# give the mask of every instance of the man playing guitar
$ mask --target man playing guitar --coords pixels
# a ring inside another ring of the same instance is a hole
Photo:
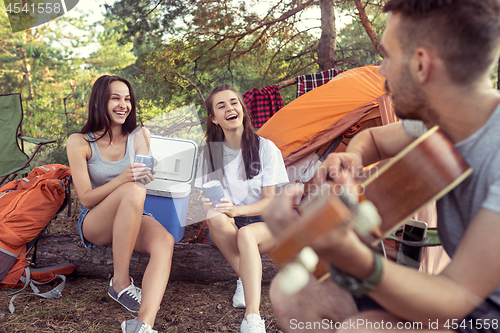
[[[440,275],[430,276],[383,258],[360,240],[352,229],[341,227],[315,240],[310,246],[333,267],[332,275],[350,276],[362,286],[369,280],[373,284],[353,298],[349,286],[343,289],[336,284],[311,282],[305,290],[294,296],[285,296],[274,281],[271,287],[271,300],[277,317],[284,331],[325,331],[336,328],[362,330],[420,328],[432,330],[449,329],[465,332],[500,332],[500,261],[497,256],[500,240],[500,95],[492,86],[490,74],[499,57],[500,43],[500,0],[389,0],[383,10],[391,13],[381,44],[386,55],[379,70],[387,79],[386,88],[392,95],[396,115],[404,121],[363,131],[351,141],[345,153],[331,154],[317,171],[314,180],[318,184],[331,180],[343,183],[341,169],[356,169],[396,155],[428,129],[436,125],[446,134],[474,171],[467,179],[437,202],[439,236],[452,261]],[[302,195],[301,188],[295,185],[277,197],[262,216],[279,239],[279,232],[298,219],[292,208],[293,202]],[[308,289],[322,294],[310,297],[316,301],[312,304],[304,299]],[[311,325],[316,322],[326,323],[323,318],[348,325]],[[415,327],[406,323],[422,323]]]

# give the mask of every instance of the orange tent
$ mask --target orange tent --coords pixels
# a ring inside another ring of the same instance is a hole
[[[339,152],[344,151],[348,141],[344,134],[347,129],[356,124],[360,124],[362,129],[374,126],[384,125],[398,121],[393,111],[391,98],[385,93],[384,84],[385,78],[378,73],[378,66],[366,66],[358,68],[351,69],[340,74],[327,83],[299,97],[281,109],[259,129],[258,134],[273,141],[281,151],[284,158],[290,180],[308,181],[316,169],[321,163],[321,157],[333,151]],[[426,250],[429,252],[423,255],[421,270],[431,274],[436,274],[442,270],[449,261],[443,249],[439,247]],[[434,205],[430,205],[415,216],[415,220],[426,221],[432,227],[437,225],[436,213]]]
[[[348,128],[361,122],[363,128],[380,125],[389,122],[383,118],[392,115],[392,103],[384,89],[385,78],[379,74],[377,66],[366,66],[358,68],[351,69],[340,74],[327,83],[299,97],[281,109],[258,130],[257,134],[269,139],[275,143],[281,151],[287,167],[295,164],[309,156],[342,135]]]

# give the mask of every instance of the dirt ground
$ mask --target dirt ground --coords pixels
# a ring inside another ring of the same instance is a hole
[[[120,324],[123,320],[135,318],[134,315],[126,310],[107,295],[108,280],[69,276],[64,290],[60,299],[50,300],[31,295],[20,296],[14,301],[15,313],[11,315],[8,309],[10,298],[7,294],[17,289],[0,289],[0,333],[23,332],[121,332]],[[239,332],[241,321],[244,315],[244,309],[236,309],[232,307],[232,298],[237,282],[220,282],[208,284],[175,281],[169,283],[163,298],[160,310],[157,315],[154,328],[160,332],[184,333],[193,332]],[[266,324],[266,332],[271,333],[282,332],[274,317],[268,295],[269,285],[262,285],[261,314]],[[50,224],[49,233],[77,233],[76,225],[78,209],[69,217],[60,216]],[[197,220],[200,208],[194,195],[191,195],[187,221]],[[198,233],[201,222],[186,227],[183,243]],[[41,287],[41,293],[50,290],[54,285]],[[73,194],[74,207],[80,207]],[[141,281],[136,279],[135,284],[140,286]]]

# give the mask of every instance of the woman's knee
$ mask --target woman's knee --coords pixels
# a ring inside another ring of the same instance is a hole
[[[150,241],[150,251],[149,251],[151,255],[157,254],[166,255],[170,255],[173,253],[175,241],[173,236],[164,228],[159,230]]]
[[[254,234],[252,229],[247,226],[244,226],[238,230],[237,237],[237,242],[239,247],[242,246],[246,247],[249,245],[253,245],[257,244],[257,240]]]
[[[128,206],[132,207],[136,207],[143,208],[146,196],[146,191],[145,187],[135,184],[137,183],[130,182],[122,185],[116,189],[121,198],[120,202]]]
[[[217,231],[228,227],[229,226],[233,227],[233,223],[229,217],[225,214],[218,214],[208,219],[207,220],[207,224],[209,228],[212,233]]]

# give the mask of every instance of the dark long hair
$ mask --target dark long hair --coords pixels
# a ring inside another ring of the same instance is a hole
[[[130,96],[131,108],[130,112],[122,127],[124,133],[129,134],[137,127],[136,110],[136,103],[134,91],[129,81],[117,75],[104,75],[99,77],[93,85],[88,106],[88,120],[79,133],[84,134],[90,132],[95,132],[104,130],[104,133],[99,137],[94,140],[97,141],[103,138],[107,134],[109,134],[110,142],[113,140],[111,129],[111,124],[110,117],[108,113],[108,104],[110,97],[110,85],[112,82],[119,81],[125,83],[128,87]]]
[[[215,87],[208,95],[205,101],[205,106],[208,113],[206,134],[205,136],[207,144],[203,154],[204,170],[204,174],[209,176],[209,180],[211,174],[215,173],[215,178],[219,178],[224,175],[223,154],[223,142],[225,138],[224,132],[220,126],[213,123],[214,115],[213,102],[213,98],[216,93],[229,90],[234,92],[242,106],[243,114],[243,130],[241,147],[245,174],[241,175],[248,180],[259,174],[261,165],[259,153],[260,141],[259,136],[255,133],[248,113],[242,97],[235,87],[229,84],[220,84]]]

